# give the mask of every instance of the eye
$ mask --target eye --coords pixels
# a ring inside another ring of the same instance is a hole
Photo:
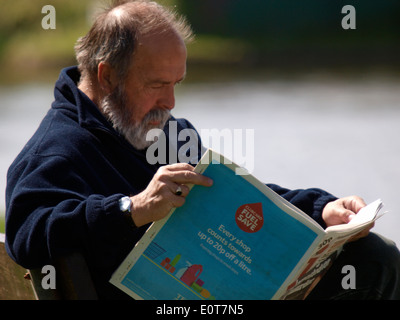
[[[153,89],[160,89],[164,86],[160,85],[154,85],[150,87]]]

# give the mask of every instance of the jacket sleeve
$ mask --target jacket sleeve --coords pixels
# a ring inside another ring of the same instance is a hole
[[[297,207],[307,214],[312,218],[320,225],[324,228],[326,228],[326,225],[322,218],[322,212],[326,204],[337,199],[338,198],[323,190],[318,188],[302,189],[290,190],[279,186],[275,184],[267,184],[267,186]]]
[[[6,197],[6,247],[9,255],[19,264],[27,268],[35,268],[51,262],[53,259],[76,250],[82,251],[89,247],[94,248],[98,243],[98,250],[108,250],[103,244],[111,243],[110,238],[117,242],[116,237],[122,240],[131,230],[132,226],[127,223],[126,215],[119,210],[118,200],[124,195],[120,194],[106,195],[93,194],[79,171],[74,169],[69,160],[59,156],[50,157],[36,157],[25,164],[21,163],[9,170]]]

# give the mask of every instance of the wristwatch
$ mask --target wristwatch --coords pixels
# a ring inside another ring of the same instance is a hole
[[[121,198],[120,197],[119,203],[119,207],[122,212],[126,212],[131,213],[131,208],[132,202],[129,196],[125,196]]]
[[[119,207],[120,211],[124,213],[127,220],[129,224],[133,229],[137,228],[134,221],[133,220],[131,215],[132,201],[129,196],[125,196],[119,199]]]

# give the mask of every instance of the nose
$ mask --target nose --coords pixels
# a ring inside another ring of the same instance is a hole
[[[168,87],[163,90],[163,94],[162,95],[159,99],[159,103],[158,101],[159,106],[163,108],[168,110],[172,110],[173,109],[175,105],[175,101],[174,88],[173,86],[169,87]]]

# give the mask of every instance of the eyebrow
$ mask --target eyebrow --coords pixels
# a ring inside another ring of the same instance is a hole
[[[168,81],[164,79],[158,78],[160,79],[153,79],[148,81],[148,84],[159,84],[168,85],[174,82],[171,81]],[[175,82],[174,83],[174,84],[182,82],[185,78],[186,77],[186,73],[184,76],[177,81]]]

